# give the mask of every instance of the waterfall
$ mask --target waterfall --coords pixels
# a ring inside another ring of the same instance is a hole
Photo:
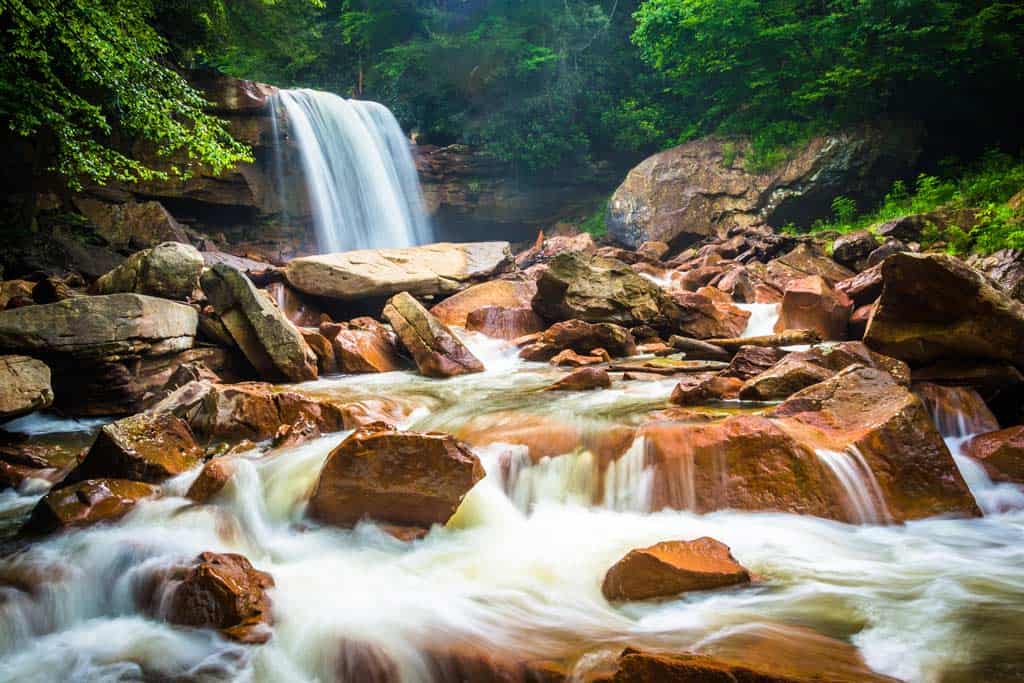
[[[432,230],[425,208],[409,144],[393,114],[383,105],[370,101],[347,100],[331,93],[303,89],[281,91],[277,96],[287,118],[288,128],[300,154],[319,247],[322,253],[382,247],[405,247],[431,242]]]
[[[746,328],[741,336],[746,337],[766,336],[774,334],[774,328],[779,319],[780,311],[780,305],[776,303],[754,303],[750,304],[738,303],[736,306],[742,310],[749,311],[751,315]]]
[[[877,480],[862,453],[856,446],[852,445],[844,452],[822,449],[815,450],[817,456],[830,470],[843,491],[843,505],[850,522],[859,524],[872,523],[890,523],[892,518]]]

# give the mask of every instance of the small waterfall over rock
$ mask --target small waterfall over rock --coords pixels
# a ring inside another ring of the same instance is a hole
[[[372,248],[413,246],[431,241],[432,231],[424,206],[418,178],[408,141],[391,111],[379,103],[346,99],[330,93],[302,89],[280,91],[274,106],[283,108],[290,133],[300,153],[319,247],[322,253]]]
[[[816,455],[828,467],[843,490],[842,504],[851,522],[859,524],[872,523],[892,523],[892,517],[886,504],[885,498],[872,470],[861,452],[855,445],[851,445],[844,452],[822,449],[816,450]]]

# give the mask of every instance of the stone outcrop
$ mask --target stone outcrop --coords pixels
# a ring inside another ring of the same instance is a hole
[[[927,364],[944,358],[1007,361],[1024,368],[1024,306],[990,284],[983,276],[954,257],[938,254],[920,255],[904,253],[891,256],[881,265],[884,285],[877,307],[868,324],[864,342],[878,352],[906,361],[913,366]]]
[[[384,309],[383,316],[391,325],[402,344],[412,356],[421,374],[430,377],[442,378],[484,371],[484,366],[454,334],[450,329],[436,318],[408,293],[404,292],[391,298]]]
[[[785,290],[775,331],[780,332],[789,329],[802,329],[816,331],[823,340],[842,340],[846,338],[849,321],[853,306],[849,298],[840,291],[832,289],[824,278],[817,276],[811,276],[790,283]]]
[[[29,533],[47,533],[58,530],[88,526],[98,523],[116,521],[128,513],[142,500],[156,496],[160,489],[146,483],[115,479],[100,479],[86,481],[48,492],[37,504],[25,526],[25,531]]]
[[[204,262],[199,252],[193,246],[172,242],[164,242],[152,248],[137,252],[116,268],[98,279],[94,286],[98,294],[109,294],[131,292],[182,301],[188,299],[198,286]]]
[[[316,379],[318,375],[317,358],[298,330],[266,295],[261,293],[242,272],[220,263],[204,272],[201,281],[202,287],[224,325],[252,365],[267,379],[300,382]]]
[[[147,249],[165,242],[190,243],[185,230],[158,201],[135,201],[131,200],[118,204],[85,197],[79,197],[74,200],[74,205],[93,225],[98,233],[113,249],[121,251]]]
[[[866,200],[880,197],[895,179],[911,170],[918,154],[918,132],[889,122],[861,126],[811,140],[785,163],[759,175],[744,170],[747,141],[710,137],[693,141],[652,156],[631,170],[610,200],[606,222],[612,238],[633,248],[650,239],[679,244],[722,233],[734,226],[747,226],[762,222],[778,227],[791,222],[805,226],[817,219],[831,216],[831,200],[840,195]]]
[[[670,597],[684,592],[713,589],[750,582],[749,573],[732,556],[728,547],[715,539],[704,537],[691,541],[666,541],[647,548],[632,550],[608,570],[602,584],[602,592],[608,600],[641,600]]]
[[[309,504],[309,516],[328,524],[350,527],[366,518],[392,525],[423,528],[447,522],[471,488],[484,477],[484,470],[478,458],[465,446],[449,435],[400,432],[377,425],[358,430],[329,455]]]
[[[493,276],[511,267],[513,260],[508,242],[478,242],[460,244],[444,243],[400,249],[381,249],[354,251],[293,259],[287,265],[285,275],[291,285],[302,292],[331,299],[358,300],[368,297],[388,297],[404,291],[420,297],[453,294],[476,282]]]
[[[51,370],[42,362],[28,356],[8,355],[0,357],[0,423],[19,416],[47,407],[52,404],[54,396],[51,386]]]

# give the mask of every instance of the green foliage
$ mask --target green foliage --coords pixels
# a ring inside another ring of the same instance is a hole
[[[837,196],[831,203],[831,207],[837,223],[850,223],[855,219],[857,212],[857,206],[855,200],[842,196]]]
[[[152,26],[155,6],[146,0],[0,0],[0,23],[4,57],[0,64],[0,117],[12,133],[30,139],[53,159],[51,170],[61,175],[72,188],[86,181],[139,180],[188,174],[196,166],[203,165],[216,172],[250,156],[247,150],[230,137],[223,122],[205,113],[205,99],[163,61],[171,48]],[[152,167],[125,152],[131,140],[143,142],[161,156],[175,161],[166,169]]]
[[[599,209],[581,223],[579,227],[581,232],[589,233],[592,237],[597,238],[605,236],[607,232],[606,218],[608,210],[609,199],[602,203]]]

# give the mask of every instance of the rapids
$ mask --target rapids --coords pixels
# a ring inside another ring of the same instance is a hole
[[[351,531],[316,526],[303,517],[306,502],[326,457],[347,434],[334,434],[268,457],[254,450],[212,505],[196,505],[181,497],[198,472],[189,472],[165,485],[165,497],[142,504],[121,523],[63,534],[25,546],[10,541],[0,558],[0,681],[322,681],[359,679],[344,668],[341,655],[350,647],[376,647],[396,661],[404,681],[428,680],[426,649],[459,641],[535,659],[591,652],[577,664],[577,673],[627,645],[713,652],[738,635],[769,633],[784,638],[789,627],[808,627],[855,644],[873,669],[900,679],[933,682],[1012,680],[1024,671],[1019,635],[1024,629],[1024,514],[984,506],[988,516],[972,520],[932,519],[897,525],[850,525],[793,514],[723,512],[701,515],[680,511],[648,512],[649,473],[643,469],[643,443],[634,443],[611,468],[600,504],[593,503],[593,453],[581,447],[563,457],[531,459],[526,447],[495,444],[476,449],[489,475],[470,493],[449,525],[407,545],[366,523]],[[667,403],[674,381],[631,382],[593,393],[539,393],[559,373],[546,365],[520,362],[509,346],[469,334],[467,340],[489,371],[437,382],[408,373],[322,379],[300,387],[305,392],[338,397],[386,396],[414,407],[402,427],[457,432],[476,418],[516,412],[579,428],[631,424]],[[138,613],[131,596],[147,571],[209,551],[240,552],[273,577],[274,638],[266,645],[246,647],[209,632],[172,627]],[[694,593],[663,602],[610,605],[600,593],[602,576],[627,550],[669,539],[689,539],[707,535],[720,539],[759,580],[751,587]],[[41,494],[40,490],[0,493],[0,519],[9,531]],[[856,453],[832,457],[856,487]],[[1,587],[10,576],[37,577],[29,590]],[[882,516],[868,481],[860,504]],[[992,485],[967,478],[980,502]],[[32,417],[21,426],[46,423]]]

